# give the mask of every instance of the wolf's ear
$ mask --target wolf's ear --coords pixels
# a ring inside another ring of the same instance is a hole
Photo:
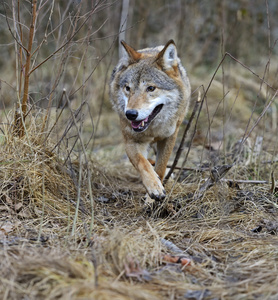
[[[141,58],[142,54],[137,52],[137,51],[130,46],[122,40],[121,43],[123,45],[124,51],[123,51],[125,56],[127,56],[132,62],[136,62]]]
[[[177,65],[177,50],[175,44],[173,40],[170,40],[159,53],[156,60],[165,70],[170,69],[175,66]]]

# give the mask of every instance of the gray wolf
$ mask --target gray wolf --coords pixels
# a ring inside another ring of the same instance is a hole
[[[163,181],[168,161],[174,146],[180,125],[188,109],[190,100],[191,90],[190,84],[185,69],[182,65],[177,53],[177,49],[173,40],[171,40],[164,46],[136,50],[123,41],[121,43],[124,49],[124,54],[115,68],[112,73],[110,84],[110,99],[114,109],[119,115],[121,128],[124,140],[126,152],[133,166],[139,171],[143,184],[151,198],[157,200],[161,200],[165,198],[165,191],[163,185]],[[147,157],[148,147],[153,143],[157,143],[157,155],[154,169]]]

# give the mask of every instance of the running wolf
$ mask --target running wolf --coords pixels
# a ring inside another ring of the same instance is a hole
[[[186,72],[177,55],[177,49],[173,40],[171,40],[164,46],[160,46],[153,48],[148,48],[137,51],[123,41],[121,43],[125,53],[113,71],[110,84],[110,98],[114,109],[119,114],[122,133],[123,134],[126,152],[133,166],[139,171],[143,184],[151,198],[157,200],[161,200],[165,198],[165,191],[162,183],[165,175],[167,164],[175,143],[179,127],[188,109],[190,100],[191,90],[190,84]],[[151,143],[157,143],[157,155],[154,169],[147,157],[148,149]]]

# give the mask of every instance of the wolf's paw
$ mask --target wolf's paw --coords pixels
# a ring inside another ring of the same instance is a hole
[[[150,194],[150,197],[155,200],[157,201],[161,201],[166,197],[166,193],[164,189],[164,192],[161,194],[153,194],[155,193]]]
[[[150,197],[151,198],[157,201],[162,201],[166,196],[166,192],[161,182],[159,180],[156,184],[152,184],[154,185],[150,188],[147,188],[148,193]]]

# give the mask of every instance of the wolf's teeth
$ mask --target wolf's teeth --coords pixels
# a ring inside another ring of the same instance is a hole
[[[142,121],[141,126],[144,127],[144,121]]]

